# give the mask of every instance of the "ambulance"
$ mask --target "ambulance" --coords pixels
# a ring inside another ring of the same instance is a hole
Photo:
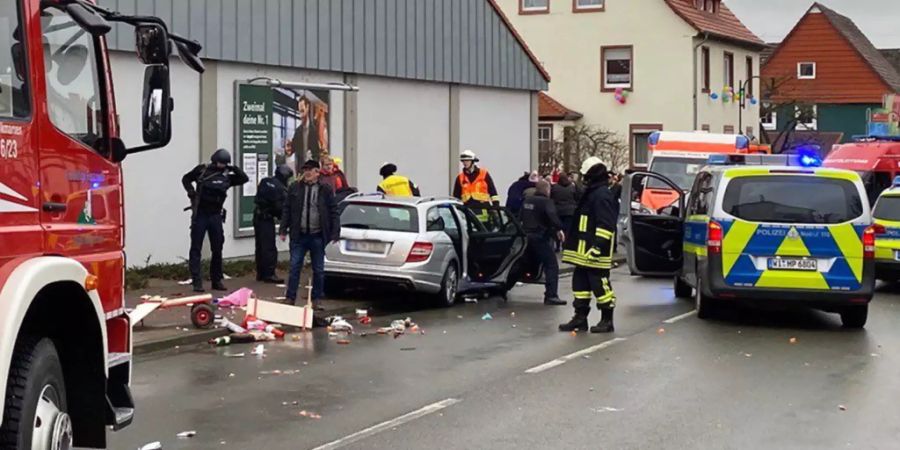
[[[845,328],[862,328],[866,323],[869,303],[873,296],[875,275],[875,237],[880,227],[873,225],[861,177],[853,171],[818,167],[822,163],[816,155],[798,155],[719,155],[710,157],[709,164],[699,169],[689,193],[678,198],[682,214],[666,216],[630,210],[630,266],[640,274],[673,274],[675,297],[694,298],[699,318],[708,318],[721,307],[740,302],[753,305],[804,306],[839,313]],[[630,174],[666,184],[672,183],[656,173]],[[631,190],[635,183],[624,183],[622,189]]]
[[[649,171],[660,174],[675,183],[679,190],[673,190],[664,184],[650,179],[649,189],[645,189],[639,202],[650,211],[658,211],[671,205],[681,193],[688,191],[698,170],[706,164],[709,157],[714,154],[743,154],[768,151],[766,149],[752,143],[748,136],[729,134],[712,134],[704,132],[676,132],[661,131],[652,133],[649,139]]]
[[[894,179],[893,186],[882,192],[875,203],[873,209],[873,222],[879,227],[875,245],[876,271],[876,278],[884,281],[895,282],[900,280],[900,176]]]

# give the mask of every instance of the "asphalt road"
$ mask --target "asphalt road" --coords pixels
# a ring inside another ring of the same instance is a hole
[[[612,280],[619,299],[615,335],[568,334],[556,332],[557,324],[570,318],[571,307],[546,307],[539,303],[540,287],[517,287],[506,304],[497,299],[458,305],[451,309],[426,309],[407,313],[426,331],[424,335],[352,337],[351,345],[340,345],[322,329],[297,341],[266,344],[266,358],[249,355],[252,346],[180,349],[139,358],[132,383],[138,407],[134,425],[111,435],[110,449],[135,449],[148,442],[161,441],[166,449],[440,448],[445,449],[555,448],[616,449],[647,448],[896,448],[900,432],[900,357],[893,351],[900,346],[900,291],[882,288],[871,308],[866,331],[843,331],[838,316],[809,310],[791,311],[732,310],[709,322],[690,314],[691,302],[673,299],[670,280],[633,278],[617,270]],[[372,330],[406,314],[377,318]],[[198,432],[192,439],[177,439],[176,434],[189,429]],[[569,278],[563,278],[561,294],[570,297]],[[225,356],[244,351],[242,359]],[[590,321],[600,320],[595,310]],[[481,320],[489,312],[494,320]]]

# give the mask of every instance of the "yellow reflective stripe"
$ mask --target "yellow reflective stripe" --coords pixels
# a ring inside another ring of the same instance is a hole
[[[849,265],[857,281],[862,281],[863,263],[863,255],[864,251],[861,239],[853,225],[848,223],[828,227],[832,237]]]
[[[723,276],[727,277],[736,262],[744,249],[754,235],[758,225],[750,222],[736,220],[731,226],[728,232],[723,238],[722,249]]]
[[[585,215],[581,215],[580,217],[579,228],[579,232],[586,232],[587,230],[588,217]]]
[[[687,242],[683,242],[683,248],[684,252],[701,256],[708,256],[708,247],[704,245],[700,245]]]
[[[578,242],[578,246],[577,253],[580,255],[584,255],[586,252],[586,241],[584,240],[579,240]]]
[[[900,221],[892,221],[883,219],[875,218],[874,219],[874,223],[887,227],[895,227],[900,228]]]
[[[850,181],[856,181],[860,180],[859,175],[855,172],[840,169],[818,168],[815,171],[815,175],[826,178],[834,179],[838,179]]]
[[[691,215],[686,218],[687,223],[688,222],[708,222],[710,216],[706,215]]]
[[[578,292],[573,292],[573,297],[576,299],[585,299],[590,300],[592,296],[591,292],[587,291],[576,291]]]
[[[748,176],[768,175],[770,170],[756,167],[738,167],[736,168],[732,168],[725,170],[723,174],[725,178],[730,178]]]
[[[595,234],[599,237],[606,238],[611,240],[614,234],[614,233],[608,230],[601,228],[597,228]]]

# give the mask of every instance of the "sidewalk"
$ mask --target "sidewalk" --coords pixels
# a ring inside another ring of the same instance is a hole
[[[133,325],[133,349],[135,353],[144,353],[184,345],[195,344],[228,334],[226,330],[213,327],[206,329],[197,329],[192,325],[190,317],[190,307],[178,307],[167,309],[159,309],[153,312],[140,323]],[[147,288],[126,293],[126,308],[133,308],[141,302],[140,297],[146,295],[173,298],[195,295],[189,285],[179,285],[176,281],[152,280]],[[214,298],[219,298],[244,287],[253,290],[257,297],[266,300],[273,300],[284,295],[284,289],[272,284],[258,282],[253,275],[231,279],[224,282],[229,291],[223,292],[209,290],[209,281],[205,285],[208,293],[212,294]],[[321,303],[326,311],[319,313],[326,316],[353,314],[356,308],[369,308],[368,301],[326,300]],[[242,322],[244,318],[244,310],[240,308],[224,308],[216,311],[217,315],[223,316],[236,323]],[[301,295],[305,301],[305,290],[301,290]],[[300,280],[308,279],[305,272]]]

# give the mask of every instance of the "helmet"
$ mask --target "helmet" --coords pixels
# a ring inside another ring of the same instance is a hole
[[[586,175],[590,169],[594,166],[598,164],[602,164],[602,161],[597,157],[593,156],[586,159],[582,164],[580,170],[580,175]]]
[[[287,183],[290,178],[293,177],[294,173],[290,166],[284,164],[279,166],[278,166],[275,172],[275,177],[283,183]]]
[[[381,166],[379,174],[383,177],[387,177],[393,174],[397,171],[397,167],[394,163],[386,162]]]
[[[476,155],[472,150],[464,150],[460,155],[460,161],[469,161],[478,162],[479,160]]]
[[[223,148],[219,148],[221,149],[216,150],[211,157],[211,162],[216,163],[227,164],[225,165],[231,164],[232,159],[229,151]]]

